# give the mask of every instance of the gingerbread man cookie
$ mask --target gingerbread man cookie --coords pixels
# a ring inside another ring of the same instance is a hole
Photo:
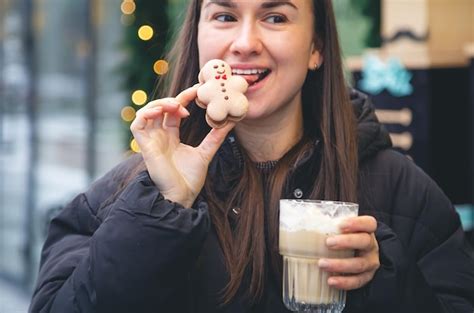
[[[205,109],[206,109],[206,120],[209,125],[214,128],[222,128],[230,121],[237,122],[244,118],[248,108],[248,101],[244,94],[247,90],[248,84],[246,80],[240,76],[232,75],[231,67],[225,62],[221,60],[215,59],[207,62],[201,70],[199,74],[199,83],[202,85],[198,86],[196,104]]]

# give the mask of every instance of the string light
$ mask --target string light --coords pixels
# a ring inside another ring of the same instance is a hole
[[[131,26],[135,22],[136,18],[134,14],[136,10],[137,6],[134,0],[123,0],[121,4],[121,12],[123,13],[121,17],[121,23],[126,26]],[[145,91],[138,89],[133,92],[131,98],[133,104],[140,106],[145,104],[148,99],[147,93]],[[154,34],[154,29],[148,25],[142,25],[138,31],[138,36],[142,41],[147,41],[153,38]],[[121,114],[121,118],[127,122],[132,122],[136,116],[136,110],[131,106],[122,107]],[[160,75],[164,75],[168,70],[168,63],[164,60],[158,60],[153,67],[155,72]],[[131,151],[135,153],[139,153],[140,149],[136,140],[133,138],[129,143]]]
[[[153,68],[155,73],[159,75],[163,75],[167,73],[169,69],[169,66],[167,61],[163,60],[159,60],[155,62]]]
[[[136,112],[134,108],[130,106],[125,106],[121,111],[121,117],[125,122],[129,122],[133,121],[136,115]]]
[[[132,97],[132,102],[136,105],[140,106],[146,103],[148,98],[146,93],[142,90],[137,90],[133,92]]]
[[[154,32],[153,28],[147,25],[144,25],[139,28],[138,33],[139,38],[145,41],[146,41],[150,40],[153,36]]]

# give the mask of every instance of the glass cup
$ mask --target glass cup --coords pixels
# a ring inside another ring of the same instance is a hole
[[[341,222],[347,218],[358,215],[358,204],[345,202],[310,200],[291,200],[281,199],[280,206],[279,251],[283,258],[283,302],[289,310],[300,312],[327,313],[340,313],[345,308],[346,292],[329,286],[327,281],[331,274],[319,268],[318,264],[319,258],[348,258],[354,256],[354,250],[329,250],[325,243],[327,237],[340,233],[339,226]]]

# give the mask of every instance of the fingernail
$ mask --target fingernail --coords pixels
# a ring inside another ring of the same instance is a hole
[[[187,117],[188,116],[190,115],[189,111],[185,108],[181,106],[179,109],[180,113]]]
[[[335,246],[337,243],[337,239],[334,237],[328,237],[326,240],[326,245],[329,247]]]
[[[321,268],[325,268],[329,266],[329,262],[325,259],[320,259],[318,262],[318,266]]]
[[[342,221],[339,225],[339,226],[341,229],[345,228],[349,228],[351,223],[350,220],[346,220]]]

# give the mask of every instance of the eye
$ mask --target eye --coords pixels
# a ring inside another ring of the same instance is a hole
[[[279,15],[272,15],[265,18],[265,21],[276,24],[283,23],[287,22],[287,18],[285,16]]]
[[[216,69],[218,68],[218,65],[214,65],[213,68]]]
[[[215,16],[215,18],[217,21],[224,22],[235,22],[236,20],[232,15],[223,13]]]
[[[223,64],[220,66],[225,67],[225,65]]]

